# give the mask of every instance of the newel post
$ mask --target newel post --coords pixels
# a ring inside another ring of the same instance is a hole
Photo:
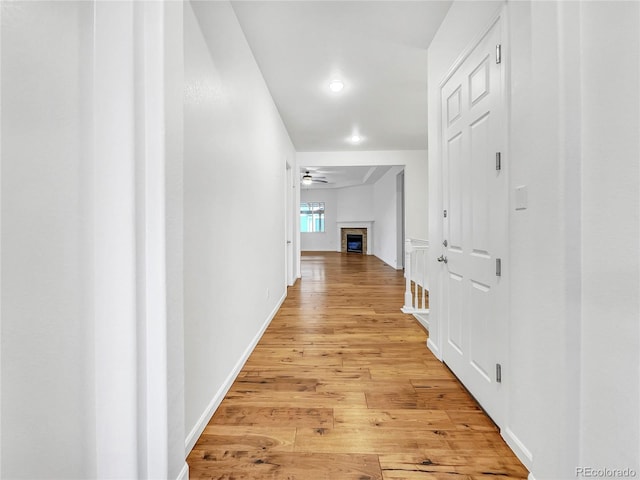
[[[411,313],[413,310],[413,301],[411,289],[412,265],[412,256],[413,248],[412,244],[411,239],[405,239],[405,278],[406,284],[404,298],[404,305],[402,311],[406,313]]]

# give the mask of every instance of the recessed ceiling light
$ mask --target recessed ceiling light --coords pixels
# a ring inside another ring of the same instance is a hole
[[[329,85],[330,90],[333,92],[340,92],[344,87],[344,83],[340,80],[335,79],[337,80],[330,81],[332,82]]]
[[[358,143],[362,141],[362,137],[359,135],[355,134],[350,137],[350,141],[353,143]]]

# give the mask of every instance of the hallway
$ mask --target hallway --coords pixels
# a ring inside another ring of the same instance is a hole
[[[403,275],[372,256],[313,252],[302,255],[302,279],[289,289],[287,298],[188,458],[191,479],[282,479],[295,480],[434,479],[527,478],[527,471],[503,441],[494,425],[443,364],[439,362],[425,346],[427,334],[411,316],[400,313],[404,282]]]

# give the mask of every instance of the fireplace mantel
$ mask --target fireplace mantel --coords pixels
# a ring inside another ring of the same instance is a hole
[[[367,238],[366,255],[373,255],[373,227],[374,221],[336,221],[337,227],[337,252],[341,252],[342,230],[344,228],[359,228],[366,229],[367,234]]]

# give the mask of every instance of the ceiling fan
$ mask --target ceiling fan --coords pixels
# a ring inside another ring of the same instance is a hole
[[[328,182],[325,177],[319,176],[312,176],[308,170],[302,175],[301,181],[303,185],[310,185],[316,183],[318,183],[327,184]]]

